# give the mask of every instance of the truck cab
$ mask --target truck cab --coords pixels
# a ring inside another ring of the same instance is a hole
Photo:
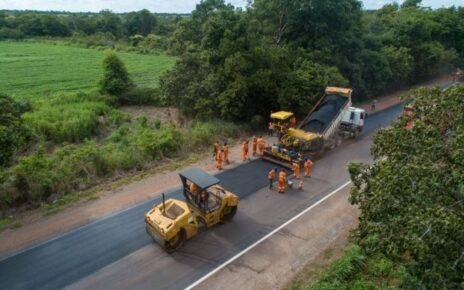
[[[343,112],[342,119],[340,126],[341,130],[349,132],[353,134],[357,134],[361,132],[362,132],[363,129],[366,116],[366,113],[364,109],[357,108],[353,107],[349,107],[349,109]]]

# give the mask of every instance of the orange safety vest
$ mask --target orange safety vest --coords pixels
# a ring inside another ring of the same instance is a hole
[[[305,169],[310,169],[312,165],[312,161],[308,159],[305,163]]]
[[[192,194],[196,197],[198,192],[197,191],[197,187],[195,183],[191,183],[190,186],[190,190]]]
[[[220,150],[219,151],[218,149],[216,156],[216,158],[218,162],[222,162],[222,156],[223,158],[222,153]]]

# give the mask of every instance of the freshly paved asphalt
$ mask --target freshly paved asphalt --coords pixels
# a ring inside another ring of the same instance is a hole
[[[348,179],[346,172],[346,162],[359,155],[367,156],[372,134],[380,127],[387,126],[402,109],[400,105],[389,109],[370,116],[366,121],[364,134],[357,140],[349,141],[347,145],[336,149],[328,153],[317,163],[318,177],[311,180],[311,189],[301,193],[274,196],[253,194],[257,192],[261,193],[268,183],[265,177],[267,173],[274,165],[258,160],[225,171],[217,175],[223,186],[240,196],[241,202],[234,222],[219,226],[201,234],[187,243],[182,250],[172,255],[168,255],[157,246],[145,232],[143,217],[153,204],[161,202],[160,198],[148,201],[115,215],[77,229],[51,240],[0,261],[0,289],[60,289],[87,277],[95,276],[91,288],[98,289],[105,288],[105,280],[91,274],[102,271],[106,267],[117,267],[117,262],[142,249],[155,247],[152,266],[153,273],[141,280],[136,288],[179,289],[187,286],[263,236],[292,216],[320,199]],[[167,193],[167,198],[181,198],[180,189]],[[117,281],[124,282],[123,278],[114,277]]]

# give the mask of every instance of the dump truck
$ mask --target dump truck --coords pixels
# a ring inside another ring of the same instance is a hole
[[[356,137],[362,132],[366,115],[365,110],[351,106],[351,100],[352,90],[348,88],[331,87],[327,87],[324,94],[299,125],[295,128],[288,127],[280,132],[278,144],[266,147],[263,158],[286,167],[291,167],[291,164],[295,162],[302,164],[305,158],[313,158],[327,149],[340,145],[343,140],[348,137]],[[281,120],[281,123],[288,124],[287,120]],[[288,117],[294,114],[281,114]],[[274,116],[282,115],[277,112]]]
[[[209,228],[219,223],[228,221],[232,219],[236,213],[239,200],[238,196],[219,185],[219,180],[215,177],[197,168],[193,168],[181,172],[179,175],[182,182],[182,192],[185,200],[179,200],[173,198],[166,200],[163,193],[163,202],[154,206],[145,216],[146,231],[159,245],[169,253],[171,253],[182,247],[186,240],[190,239],[198,234],[199,229],[204,228]]]

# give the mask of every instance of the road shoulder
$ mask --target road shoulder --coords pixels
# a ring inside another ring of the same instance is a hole
[[[302,270],[306,265],[319,264],[321,259],[325,259],[320,254],[328,251],[335,246],[340,247],[340,243],[346,242],[350,230],[356,226],[358,221],[359,211],[348,203],[350,185],[340,190],[316,207],[309,211],[293,222],[210,277],[194,288],[196,289],[275,289],[282,288],[292,280],[295,274]]]

